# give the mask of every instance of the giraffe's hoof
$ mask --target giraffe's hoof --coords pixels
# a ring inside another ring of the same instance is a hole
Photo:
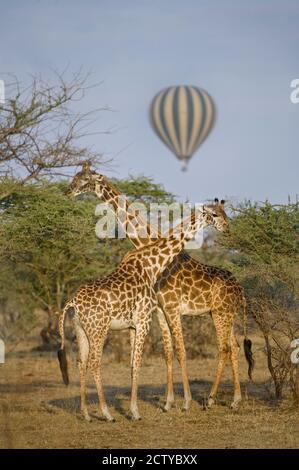
[[[239,400],[234,400],[231,404],[230,408],[233,410],[237,410],[239,407],[239,405],[241,401],[241,399],[237,399]]]
[[[140,421],[141,419],[140,415],[138,414],[139,415],[133,414],[132,413],[131,420],[134,421]]]
[[[114,417],[112,415],[108,414],[104,414],[104,418],[105,418],[107,422],[114,422],[116,421]]]
[[[208,410],[215,404],[215,400],[211,397],[209,397],[207,402],[204,407],[207,411]]]
[[[110,422],[114,422],[115,420],[112,415],[111,415],[107,406],[103,406],[102,409],[99,410],[99,413],[103,412],[102,413],[103,417],[107,420],[106,421]]]
[[[111,415],[106,413],[103,413],[103,415],[104,419],[108,422],[115,422],[115,418]]]
[[[92,421],[91,416],[90,418],[89,414],[84,414],[84,417],[85,421],[90,422]]]
[[[172,402],[166,402],[166,403],[163,408],[163,411],[166,412],[170,411],[174,402],[175,401],[170,401]]]
[[[182,411],[188,411],[190,409],[191,405],[191,400],[189,401],[185,401],[182,409],[184,410]]]
[[[139,416],[132,416],[131,420],[134,421],[141,421],[141,417]]]

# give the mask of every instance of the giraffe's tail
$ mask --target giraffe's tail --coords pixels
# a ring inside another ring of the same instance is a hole
[[[254,367],[254,360],[252,350],[252,342],[247,336],[247,303],[244,292],[243,293],[242,307],[243,309],[243,324],[244,340],[243,344],[245,357],[248,365],[248,375],[250,380],[252,380],[252,374]]]
[[[61,314],[60,313],[59,324],[59,332],[61,339],[61,344],[57,354],[58,354],[58,358],[63,380],[66,386],[69,384],[69,380],[68,369],[67,358],[65,348],[65,342],[64,327],[66,314],[67,314],[69,310],[74,308],[71,300],[70,302],[67,302]]]

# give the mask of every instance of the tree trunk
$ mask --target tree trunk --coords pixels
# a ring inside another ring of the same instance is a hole
[[[268,368],[273,380],[275,389],[275,396],[277,400],[281,400],[282,398],[283,385],[282,381],[278,378],[272,363],[272,350],[268,335],[264,334],[264,337],[266,346],[267,356],[267,360]]]
[[[283,384],[275,377],[273,377],[275,389],[275,396],[277,400],[282,400],[282,398]]]
[[[59,316],[48,310],[47,311],[48,317],[48,322],[47,326],[43,327],[40,334],[42,341],[42,345],[36,349],[40,350],[44,350],[48,351],[57,349],[60,343],[60,337],[58,331],[58,317]]]

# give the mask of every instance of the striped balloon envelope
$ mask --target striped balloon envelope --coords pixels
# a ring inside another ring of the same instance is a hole
[[[174,86],[165,89],[159,92],[152,101],[150,109],[150,118],[153,129],[166,146],[175,154],[177,158],[183,162],[183,170],[187,169],[188,162],[194,153],[208,136],[215,122],[216,112],[215,104],[210,96],[205,90],[192,86]]]

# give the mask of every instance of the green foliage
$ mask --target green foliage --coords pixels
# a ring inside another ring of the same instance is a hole
[[[22,185],[20,181],[16,179],[11,178],[7,176],[3,176],[5,177],[0,177],[0,200],[4,200],[15,191]]]
[[[268,278],[275,278],[284,282],[295,284],[298,272],[299,250],[299,206],[298,202],[284,205],[274,206],[267,202],[263,204],[251,204],[251,202],[241,205],[233,210],[234,215],[231,222],[230,236],[221,237],[221,244],[230,250],[233,262],[239,269],[254,273],[259,272]]]

